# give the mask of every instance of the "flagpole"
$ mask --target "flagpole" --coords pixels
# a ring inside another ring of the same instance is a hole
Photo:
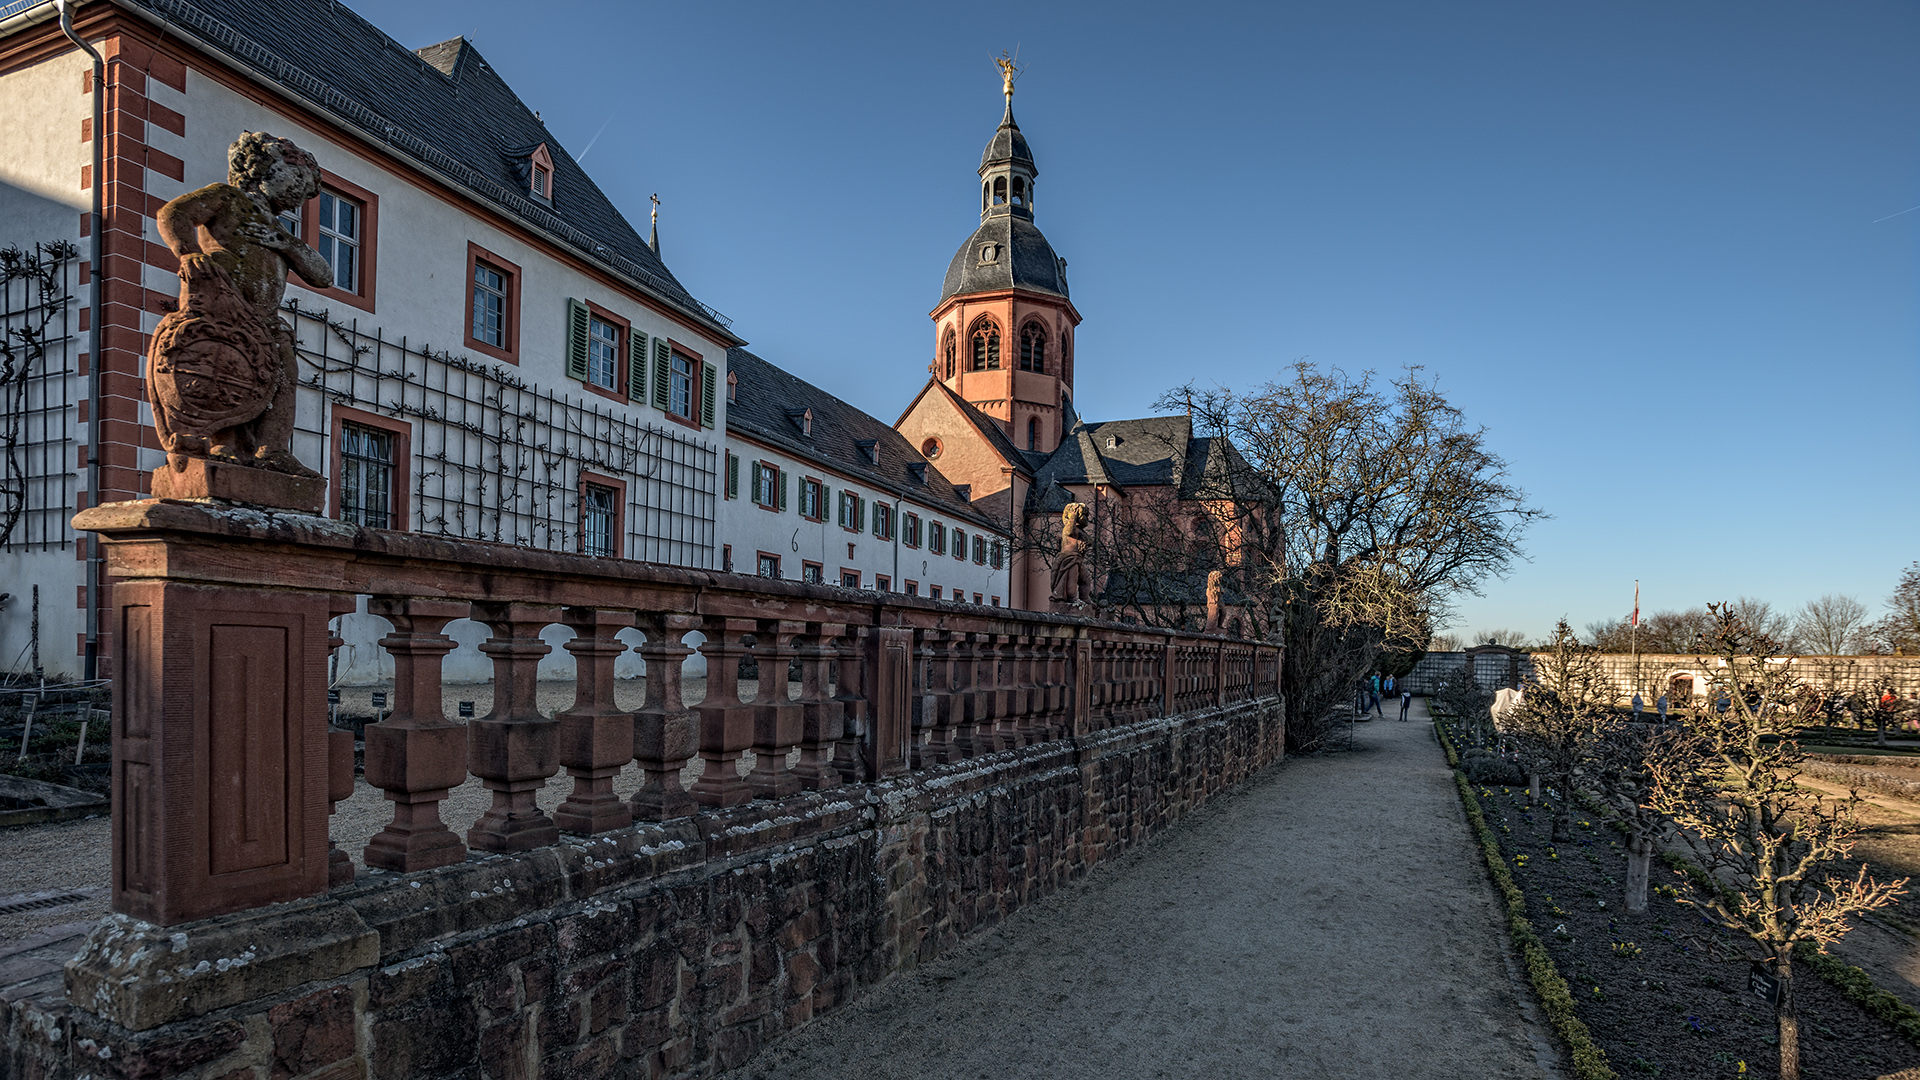
[[[1637,578],[1635,584],[1633,609],[1630,624],[1630,648],[1632,667],[1631,681],[1636,684],[1630,693],[1638,693],[1637,683],[1640,675],[1640,670],[1638,666],[1637,641],[1637,628],[1639,609],[1639,584]]]

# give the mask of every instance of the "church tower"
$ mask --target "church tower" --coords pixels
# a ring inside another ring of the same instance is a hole
[[[1037,164],[1011,110],[1015,67],[1003,61],[1004,116],[982,155],[980,167],[980,226],[958,249],[947,271],[938,305],[931,314],[935,329],[934,377],[995,421],[1018,449],[1049,453],[1059,445],[1073,383],[1073,334],[1081,318],[1069,299],[1065,264],[1034,223]]]

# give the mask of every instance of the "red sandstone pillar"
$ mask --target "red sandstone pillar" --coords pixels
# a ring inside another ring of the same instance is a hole
[[[330,597],[326,593],[185,583],[126,575],[112,589],[111,640],[114,651],[112,849],[113,910],[150,922],[169,925],[322,893],[328,888],[328,745],[325,694]]]
[[[788,768],[787,756],[800,743],[803,733],[804,708],[788,696],[793,637],[805,631],[805,623],[762,619],[755,637],[759,676],[753,711],[753,748],[756,763],[747,781],[757,798],[780,798],[801,791],[800,778]]]
[[[872,632],[866,627],[848,627],[845,636],[834,642],[837,655],[837,689],[835,698],[842,706],[844,734],[837,747],[834,763],[845,782],[858,783],[869,778],[864,751],[864,741],[868,733],[871,713],[865,694],[868,683],[863,670],[865,659],[864,638]]]
[[[475,602],[472,617],[492,629],[495,635],[479,647],[493,662],[493,707],[487,716],[468,723],[468,768],[493,794],[493,803],[468,833],[467,841],[472,848],[490,851],[524,851],[558,842],[558,827],[537,805],[536,794],[557,770],[557,723],[539,713],[537,703],[537,667],[550,648],[539,636],[543,628],[561,617],[557,606],[507,602]]]
[[[830,695],[829,669],[838,656],[833,641],[845,632],[844,624],[808,624],[806,635],[799,642],[798,654],[801,662],[801,695],[797,704],[802,711],[801,757],[794,771],[803,789],[822,790],[840,785],[842,779],[832,760],[836,745],[844,734],[844,706]]]
[[[1093,730],[1090,691],[1093,674],[1092,642],[1084,638],[1074,639],[1070,665],[1070,681],[1072,688],[1070,711],[1072,734],[1076,737],[1085,736]]]
[[[957,675],[955,690],[957,701],[957,730],[952,744],[956,753],[963,758],[979,757],[994,751],[995,745],[988,731],[990,727],[989,696],[983,688],[981,654],[983,634],[964,633],[955,635],[954,651],[958,659],[954,669]]]
[[[471,607],[467,603],[419,598],[373,597],[368,610],[392,623],[395,631],[377,643],[395,659],[395,709],[386,720],[365,728],[365,774],[369,785],[382,789],[394,806],[394,818],[362,851],[367,866],[399,872],[424,870],[465,860],[466,847],[439,817],[438,805],[453,787],[465,782],[467,733],[463,726],[446,720],[442,700],[442,661],[457,643],[439,631],[449,622],[467,616]]]
[[[930,654],[923,706],[929,718],[928,733],[922,757],[926,764],[942,764],[957,760],[962,756],[955,746],[958,700],[954,692],[954,640],[956,635],[948,630],[927,631],[923,640]]]
[[[563,646],[576,660],[576,700],[571,708],[557,715],[559,762],[575,780],[573,791],[556,809],[553,819],[557,827],[573,834],[592,835],[632,825],[634,812],[612,792],[613,779],[633,756],[634,723],[632,715],[618,710],[614,701],[615,662],[628,648],[615,635],[634,624],[633,614],[585,607],[566,607],[561,618],[577,635]]]
[[[695,810],[694,798],[681,786],[680,773],[697,750],[700,725],[699,716],[683,704],[683,660],[694,652],[680,639],[697,624],[697,617],[677,614],[640,613],[637,622],[647,639],[637,650],[645,661],[646,701],[633,718],[633,741],[635,758],[645,774],[641,788],[631,797],[633,817],[640,820],[666,820],[691,815]]]
[[[699,648],[707,663],[706,696],[697,708],[700,719],[699,752],[705,768],[693,786],[692,795],[702,805],[731,806],[749,802],[754,795],[751,786],[737,774],[737,762],[751,743],[754,730],[754,707],[738,700],[739,667],[746,650],[740,639],[756,629],[756,621],[747,619],[725,619],[706,629],[707,641]]]

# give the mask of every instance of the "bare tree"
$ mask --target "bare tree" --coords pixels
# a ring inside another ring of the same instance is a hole
[[[1623,899],[1628,912],[1646,911],[1652,854],[1660,840],[1672,830],[1668,817],[1650,803],[1655,777],[1649,762],[1670,751],[1680,729],[1670,725],[1642,723],[1615,723],[1604,726],[1592,750],[1589,773],[1596,791],[1626,835],[1628,860]]]
[[[1576,775],[1614,722],[1611,707],[1612,687],[1594,648],[1581,644],[1571,626],[1562,618],[1535,660],[1535,671],[1520,704],[1506,715],[1501,728],[1533,772],[1552,781],[1558,792],[1552,815],[1551,838],[1556,841],[1571,840],[1571,809],[1575,794]]]
[[[1794,620],[1794,636],[1798,645],[1811,655],[1832,656],[1852,655],[1859,651],[1861,632],[1867,625],[1868,608],[1854,597],[1831,593],[1807,602],[1796,614]]]
[[[1799,723],[1786,706],[1798,683],[1789,665],[1769,661],[1785,650],[1776,638],[1754,631],[1733,605],[1711,605],[1717,624],[1710,641],[1726,684],[1719,696],[1726,704],[1709,710],[1674,741],[1671,751],[1649,760],[1653,782],[1647,805],[1675,821],[1681,839],[1724,890],[1701,888],[1683,897],[1703,915],[1750,941],[1750,959],[1771,963],[1782,988],[1778,1009],[1780,1074],[1786,1080],[1800,1078],[1797,1016],[1793,993],[1792,948],[1803,940],[1826,945],[1846,934],[1851,916],[1891,904],[1906,881],[1877,882],[1864,865],[1850,877],[1841,865],[1852,849],[1858,792],[1836,799],[1797,786],[1803,754],[1793,736]]]
[[[1450,633],[1435,633],[1430,636],[1426,649],[1429,652],[1457,652],[1462,650],[1462,640],[1458,635]]]
[[[1477,644],[1483,643],[1503,646],[1514,649],[1528,649],[1531,639],[1521,631],[1502,629],[1476,631],[1471,639]]]
[[[1742,596],[1730,602],[1723,602],[1720,607],[1736,616],[1753,634],[1764,637],[1774,643],[1779,655],[1798,654],[1801,650],[1795,640],[1793,618],[1785,612],[1775,611],[1771,602],[1750,596]],[[1716,627],[1708,633],[1718,632]]]
[[[1920,562],[1915,562],[1905,569],[1886,603],[1889,613],[1873,625],[1873,636],[1876,650],[1908,655],[1920,655]]]
[[[1543,515],[1508,477],[1505,462],[1486,446],[1484,429],[1472,427],[1431,381],[1414,369],[1381,387],[1371,372],[1355,378],[1300,362],[1281,380],[1244,393],[1182,387],[1161,398],[1162,407],[1189,407],[1197,435],[1226,438],[1276,493],[1280,541],[1269,548],[1281,560],[1261,583],[1249,568],[1249,606],[1268,605],[1288,655],[1284,676],[1289,746],[1297,750],[1318,744],[1330,730],[1333,711],[1386,650],[1423,647],[1453,597],[1508,569],[1527,525]]]

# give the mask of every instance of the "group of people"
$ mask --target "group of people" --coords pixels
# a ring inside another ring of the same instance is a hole
[[[1383,694],[1390,697],[1395,691],[1396,680],[1394,676],[1373,674],[1356,689],[1355,714],[1359,716],[1372,712],[1384,718],[1384,713],[1381,706]],[[1401,689],[1400,694],[1400,720],[1405,723],[1409,718],[1412,695],[1411,690]]]
[[[1636,689],[1630,700],[1633,722],[1642,722],[1645,703],[1642,694]],[[1668,721],[1669,707],[1669,700],[1667,694],[1663,693],[1656,698],[1656,706],[1659,723],[1664,724]]]

